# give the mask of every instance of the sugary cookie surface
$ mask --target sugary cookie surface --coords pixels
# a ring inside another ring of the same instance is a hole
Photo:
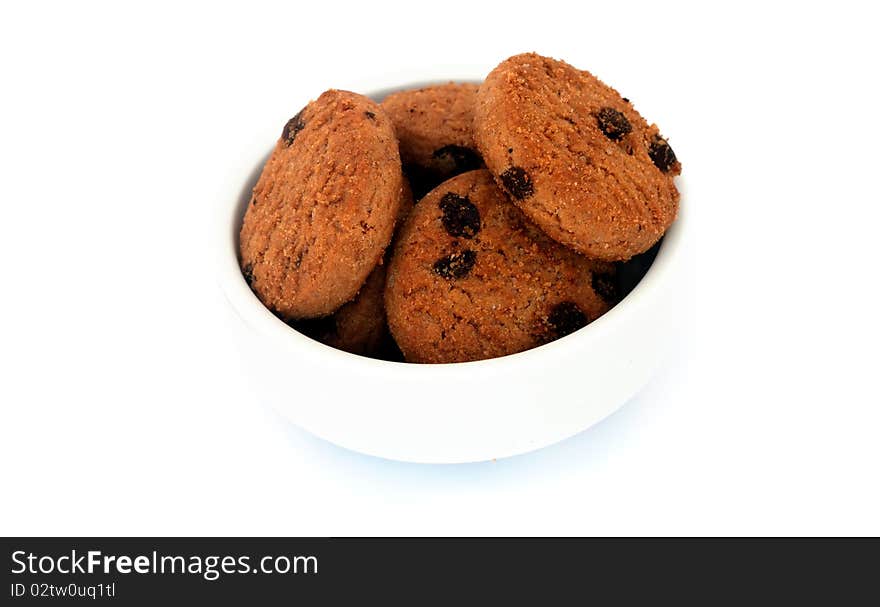
[[[318,318],[287,322],[292,328],[326,345],[354,354],[384,359],[399,358],[397,350],[388,331],[384,306],[384,293],[387,263],[383,260],[370,274],[354,299],[345,304],[331,315]],[[405,180],[395,231],[399,231],[413,207],[413,197],[408,185]],[[384,257],[390,257],[390,249]]]
[[[649,125],[634,108],[632,104],[588,72],[576,69],[566,63],[531,53],[511,57],[493,70],[478,89],[473,130],[477,146],[489,169],[519,208],[552,238],[592,258],[612,261],[627,259],[646,250],[656,243],[676,217],[679,195],[672,178],[680,172],[680,162],[655,125]]]
[[[240,251],[243,274],[256,294],[271,311],[288,320],[322,317],[332,313],[355,296],[388,247],[400,205],[403,183],[398,147],[391,121],[377,104],[362,95],[330,89],[287,122],[255,188],[243,222],[240,237]]]
[[[399,236],[388,271],[385,299],[389,325],[396,342],[409,362],[458,362],[491,358],[525,350],[569,334],[601,316],[610,306],[593,288],[593,269],[600,265],[560,245],[542,233],[507,198],[486,169],[464,173],[440,185],[418,203]]]

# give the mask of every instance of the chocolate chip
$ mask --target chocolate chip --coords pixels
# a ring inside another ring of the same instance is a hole
[[[656,135],[649,148],[649,154],[654,164],[663,172],[667,172],[676,164],[677,160],[676,156],[669,144],[660,136]]]
[[[607,303],[613,304],[619,302],[619,289],[614,275],[609,273],[593,273],[591,283],[593,290]]]
[[[254,279],[253,271],[253,267],[251,263],[249,263],[242,267],[242,273],[245,280],[248,286],[252,286]]]
[[[630,99],[626,98],[627,97],[622,97],[623,101],[627,103],[630,103]]]
[[[476,252],[469,250],[463,250],[463,251],[451,254],[436,261],[433,266],[433,271],[440,276],[447,279],[458,279],[466,277],[473,267],[476,261]]]
[[[519,200],[525,199],[533,194],[534,190],[532,182],[525,170],[520,167],[513,166],[504,171],[500,176],[503,185],[510,195]]]
[[[473,150],[464,146],[454,145],[446,145],[434,151],[432,155],[434,159],[451,162],[454,166],[454,169],[459,172],[464,172],[481,168],[483,164],[481,157]]]
[[[569,301],[565,301],[556,305],[551,311],[547,319],[547,322],[554,338],[559,338],[569,334],[587,325],[589,320],[586,314],[574,303]]]
[[[610,139],[614,141],[619,141],[627,134],[633,131],[631,125],[623,113],[609,107],[604,107],[596,115],[598,125],[601,131]]]
[[[455,237],[473,238],[479,231],[481,227],[481,221],[479,211],[475,205],[465,196],[461,196],[452,192],[448,192],[441,199],[439,206],[443,213],[441,220],[448,234]]]
[[[287,122],[282,133],[282,141],[284,141],[287,147],[291,145],[299,132],[306,126],[302,116],[304,109],[303,109]]]
[[[375,121],[376,116],[374,112],[369,111],[365,111],[364,114],[368,119]]]

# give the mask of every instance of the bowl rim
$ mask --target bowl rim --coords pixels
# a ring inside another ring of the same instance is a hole
[[[583,328],[561,338],[525,351],[489,359],[465,362],[422,364],[381,360],[349,353],[318,342],[294,330],[269,311],[251,290],[241,273],[238,250],[239,234],[242,219],[253,188],[271,151],[268,145],[248,167],[230,175],[225,193],[231,189],[236,193],[222,201],[215,219],[213,231],[218,282],[226,298],[241,320],[252,330],[282,350],[297,356],[308,356],[313,365],[332,366],[344,373],[359,374],[378,374],[393,379],[403,372],[416,379],[429,377],[435,381],[439,378],[451,380],[462,374],[509,372],[525,366],[549,368],[570,350],[589,347],[591,341],[599,341],[600,333],[613,332],[637,308],[649,305],[655,291],[663,288],[681,253],[686,215],[684,180],[679,176],[674,179],[680,195],[677,217],[665,234],[654,261],[630,293],[604,314]],[[403,84],[372,84],[366,96],[376,99],[395,91],[446,82],[480,82],[472,78],[436,78],[407,81]]]

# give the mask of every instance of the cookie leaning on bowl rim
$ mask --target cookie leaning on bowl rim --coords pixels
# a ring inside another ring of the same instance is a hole
[[[241,269],[254,292],[268,308],[286,320],[324,317],[354,298],[372,270],[376,267],[390,242],[401,202],[403,182],[398,146],[391,122],[379,105],[364,96],[345,91],[328,90],[288,121],[259,179],[244,218],[240,236]]]
[[[477,91],[474,125],[475,142],[489,169],[519,208],[552,238],[592,258],[610,261],[627,259],[652,247],[676,217],[679,195],[672,178],[680,172],[680,162],[655,125],[648,125],[628,100],[590,74],[561,61],[530,53],[512,57],[497,65]]]
[[[326,345],[355,354],[377,358],[388,358],[397,354],[388,332],[384,304],[384,293],[387,264],[387,260],[390,256],[391,247],[389,247],[383,261],[371,272],[355,298],[345,304],[332,315],[318,318],[287,322],[292,328]],[[412,194],[408,184],[405,180],[398,218],[395,227],[395,234],[399,231],[414,206]]]

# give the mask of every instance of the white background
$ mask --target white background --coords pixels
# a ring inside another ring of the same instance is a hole
[[[877,249],[880,214],[876,18],[846,2],[776,9],[768,2],[725,9],[669,3],[444,3],[248,3],[236,9],[211,4],[35,3],[3,8],[0,16],[2,216],[2,382],[0,386],[0,534],[880,534]],[[239,187],[228,180],[270,146],[299,104],[330,86],[344,88],[379,75],[457,64],[487,71],[506,56],[530,50],[565,59],[613,84],[666,133],[684,165],[689,207],[689,291],[681,293],[689,321],[673,356],[649,387],[611,418],[575,438],[533,454],[483,464],[428,466],[394,463],[346,452],[295,429],[254,398],[229,336],[232,316],[216,284],[208,245],[214,212]]]

